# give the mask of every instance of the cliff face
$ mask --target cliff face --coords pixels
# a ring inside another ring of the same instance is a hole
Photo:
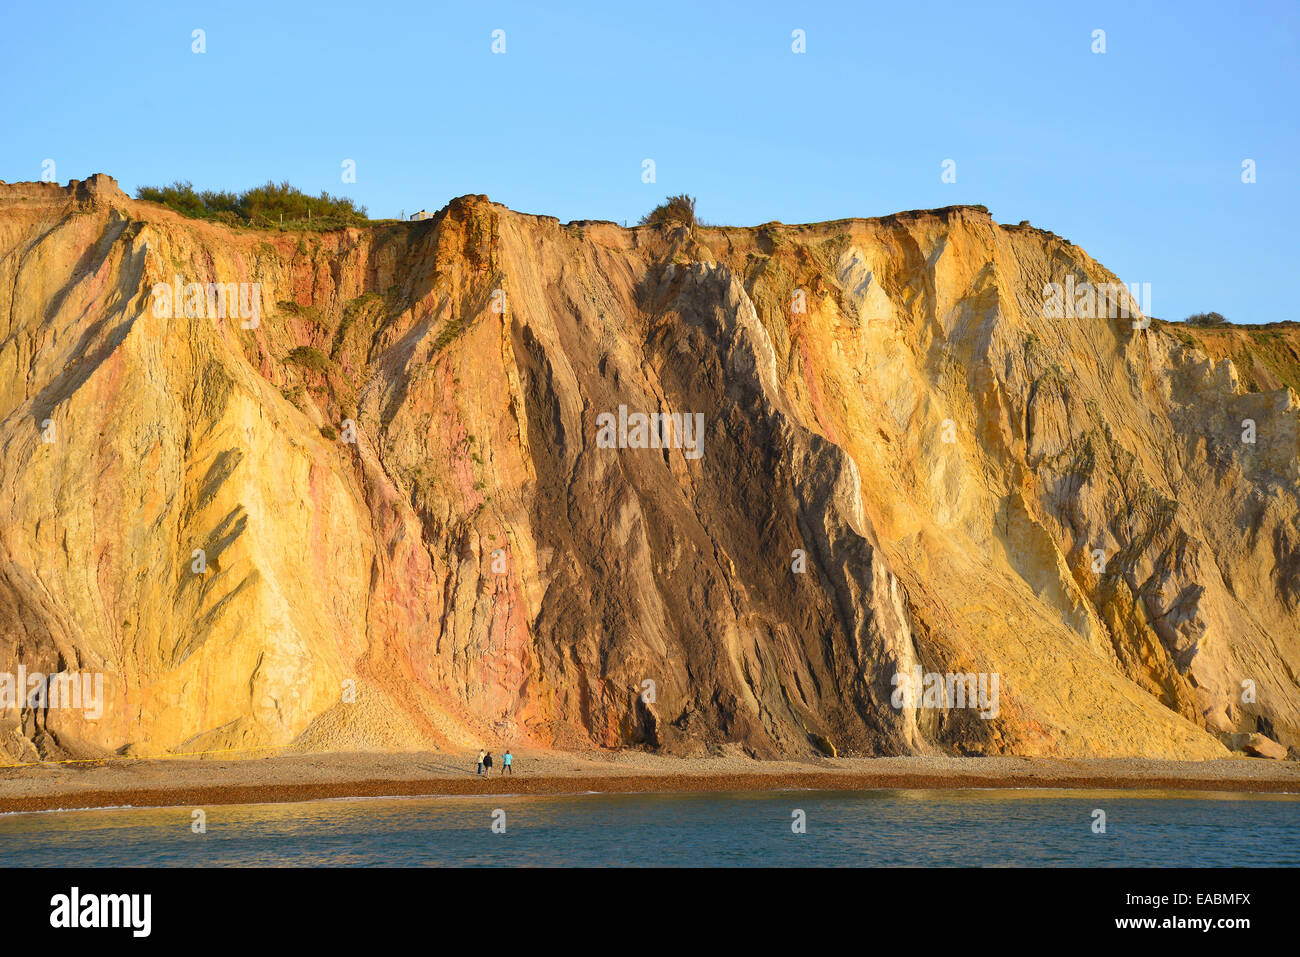
[[[1204,758],[1225,754],[1224,733],[1258,731],[1300,745],[1300,476],[1297,472],[1297,327],[1210,333],[1119,318],[1044,317],[1044,284],[1116,281],[1081,250],[1042,230],[1001,226],[971,207],[796,227],[628,229],[518,214],[479,197],[461,197],[430,221],[322,234],[227,229],[126,198],[106,176],[81,183],[0,187],[0,671],[104,673],[104,711],[0,705],[0,746],[10,758],[251,748],[404,749],[500,742],[565,748],[640,745],[682,753],[735,742],[753,753],[993,753]],[[969,672],[998,682],[992,709],[897,698],[894,675]],[[194,283],[246,283],[260,310],[198,308],[160,316],[156,287]],[[681,413],[674,425],[640,431],[636,413]]]

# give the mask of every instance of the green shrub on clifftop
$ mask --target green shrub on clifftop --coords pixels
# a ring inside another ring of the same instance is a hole
[[[137,199],[159,203],[191,217],[257,227],[331,229],[351,225],[363,225],[369,221],[364,206],[357,206],[350,198],[333,196],[324,191],[317,197],[309,196],[286,182],[276,184],[271,181],[238,194],[227,191],[196,191],[190,182],[177,181],[166,187],[142,186],[137,191]]]
[[[665,201],[640,220],[640,225],[655,225],[671,223],[682,223],[690,227],[697,225],[695,213],[696,199],[686,194],[681,194],[676,196],[671,196]]]

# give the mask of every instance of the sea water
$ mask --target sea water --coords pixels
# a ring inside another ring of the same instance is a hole
[[[1300,796],[1198,792],[1023,790],[877,790],[864,792],[776,791],[745,793],[582,794],[549,796],[512,795],[324,800],[289,804],[210,805],[200,808],[78,810],[0,815],[0,866],[788,866],[1300,866]]]

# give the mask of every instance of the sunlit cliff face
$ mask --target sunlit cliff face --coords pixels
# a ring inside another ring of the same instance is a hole
[[[0,749],[10,760],[119,751],[135,754],[283,747],[350,750],[478,746],[483,740],[563,748],[639,746],[686,754],[736,744],[753,755],[978,753],[1205,758],[1224,755],[1223,733],[1262,731],[1285,744],[1300,744],[1300,478],[1297,474],[1296,330],[1196,332],[1143,316],[1141,290],[1112,315],[1118,280],[1071,243],[1031,227],[1003,227],[972,206],[797,227],[705,228],[564,224],[463,196],[430,220],[323,233],[225,228],[127,198],[104,176],[81,183],[0,185],[0,675],[102,675],[102,713],[0,693]]]

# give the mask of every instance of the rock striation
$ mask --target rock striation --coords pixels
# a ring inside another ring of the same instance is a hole
[[[980,207],[960,207],[801,226],[632,228],[520,214],[478,196],[459,197],[429,220],[320,233],[227,228],[129,198],[101,174],[81,183],[0,185],[0,672],[103,675],[103,712],[0,700],[0,752],[7,760],[287,747],[304,750],[458,749],[492,741],[561,749],[641,747],[682,755],[739,747],[751,755],[991,754],[1212,759],[1247,741],[1261,755],[1300,746],[1300,483],[1297,430],[1300,327],[1196,330],[1120,310],[1115,277],[1075,245],[1040,229],[999,225]],[[1096,309],[1045,307],[1045,289],[1103,290]],[[622,423],[599,442],[601,415]]]

